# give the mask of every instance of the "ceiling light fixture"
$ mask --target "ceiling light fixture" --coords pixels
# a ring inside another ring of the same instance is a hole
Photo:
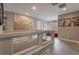
[[[62,10],[65,11],[66,11],[66,7],[63,7]]]
[[[25,13],[25,15],[29,15],[29,13]]]
[[[36,10],[36,6],[33,6],[32,9],[35,10]]]
[[[50,19],[50,17],[47,18]]]

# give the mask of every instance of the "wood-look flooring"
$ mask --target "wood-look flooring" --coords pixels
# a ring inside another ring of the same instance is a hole
[[[55,41],[53,47],[53,53],[51,54],[56,55],[79,55],[79,44],[78,44],[71,42],[66,41],[58,39],[55,39]]]
[[[64,41],[65,40],[55,39],[55,42],[53,43],[53,46],[52,46],[52,53],[49,51],[50,50],[50,48],[47,47],[47,48],[45,48],[38,52],[33,55],[79,55],[79,44],[73,43],[72,42]],[[47,49],[47,48],[49,48]]]

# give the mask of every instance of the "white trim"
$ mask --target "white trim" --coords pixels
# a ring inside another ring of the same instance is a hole
[[[79,44],[79,41],[72,40],[63,38],[58,38],[61,40],[67,41]]]

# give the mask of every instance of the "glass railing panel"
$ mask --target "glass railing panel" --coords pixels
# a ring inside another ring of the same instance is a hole
[[[28,48],[33,47],[31,46],[37,45],[37,38],[35,37],[36,38],[32,38],[33,35],[30,35],[26,36],[22,36],[13,38],[13,53],[16,53]]]

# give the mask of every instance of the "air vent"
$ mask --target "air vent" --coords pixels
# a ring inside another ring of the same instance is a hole
[[[66,6],[66,4],[64,3],[60,5],[59,4],[59,8],[67,7]]]
[[[55,6],[59,4],[60,3],[50,3],[54,6]]]

